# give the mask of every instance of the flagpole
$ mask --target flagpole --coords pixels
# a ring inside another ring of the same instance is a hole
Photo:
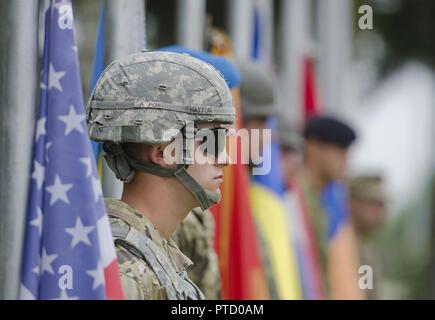
[[[229,25],[230,33],[233,43],[233,51],[236,57],[242,59],[249,59],[251,56],[252,45],[253,8],[253,0],[230,0],[228,8]]]
[[[106,58],[108,63],[120,57],[145,49],[146,44],[145,25],[145,9],[143,0],[130,0],[126,1],[112,0],[107,0],[106,30],[107,40],[107,53]],[[108,197],[120,198],[123,185],[115,176],[111,170],[104,160],[102,169],[103,175],[102,183],[103,187],[104,195]]]
[[[263,23],[264,27],[261,32],[261,36],[263,40],[263,52],[264,56],[263,59],[266,64],[270,66],[274,60],[274,32],[273,21],[274,17],[273,15],[274,9],[274,5],[276,5],[273,1],[267,0],[263,0],[259,2],[259,7],[263,14]]]
[[[302,74],[303,59],[311,44],[310,27],[311,20],[310,17],[311,5],[310,0],[287,0],[282,2],[280,22],[280,45],[281,67],[279,68],[280,88],[279,102],[281,108],[285,108],[284,117],[296,127],[301,124],[302,118],[303,89],[302,84]]]
[[[19,276],[28,188],[30,173],[33,136],[35,121],[35,93],[37,74],[38,1],[15,0],[0,1],[0,37],[4,43],[0,48],[0,60],[3,64],[0,76],[0,126],[1,130],[0,141],[0,247],[0,299],[16,299],[19,285]]]
[[[328,1],[318,1],[317,15],[318,27],[317,34],[318,32],[319,54],[318,58],[319,64],[319,83],[325,107],[327,112],[341,113],[347,110],[343,104],[346,90],[345,72],[351,62],[352,52],[352,16],[352,1],[330,0]]]
[[[197,50],[203,50],[204,34],[205,24],[206,4],[206,0],[178,0],[177,17],[177,42],[181,45],[187,48]]]

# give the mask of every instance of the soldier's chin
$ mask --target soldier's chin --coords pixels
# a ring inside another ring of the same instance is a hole
[[[207,189],[214,193],[219,195],[220,197],[222,196],[221,193],[220,187],[216,187],[215,189]]]
[[[206,190],[206,194],[209,200],[211,201],[212,205],[218,204],[220,202],[221,198],[221,193],[219,189],[216,191]]]

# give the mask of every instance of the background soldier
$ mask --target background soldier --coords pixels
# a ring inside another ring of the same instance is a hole
[[[299,133],[295,129],[286,119],[280,119],[278,122],[278,133],[280,145],[281,153],[281,161],[280,161],[282,172],[286,187],[289,189],[292,182],[296,177],[302,167],[302,152],[303,140]]]
[[[382,288],[384,277],[384,262],[382,248],[378,233],[386,223],[387,211],[386,205],[387,200],[381,175],[362,175],[354,177],[349,180],[349,206],[351,218],[355,229],[357,240],[360,265],[366,265],[371,267],[373,271],[373,288],[367,291],[367,295],[369,299],[377,299],[382,298]]]
[[[198,206],[205,210],[221,200],[219,186],[222,181],[222,169],[228,162],[223,141],[228,130],[221,125],[234,123],[235,113],[229,89],[223,78],[212,66],[187,55],[163,52],[141,52],[114,61],[102,74],[88,104],[88,125],[91,138],[98,141],[104,141],[105,159],[118,178],[125,182],[121,200],[107,199],[106,203],[111,222],[125,295],[130,299],[203,299],[203,294],[187,276],[186,270],[193,263],[177,247],[170,237],[189,211]],[[199,164],[193,155],[200,143],[196,136],[208,127],[205,135],[207,164]],[[166,151],[171,147],[180,157],[181,165],[167,160],[175,153]]]
[[[310,232],[313,236],[312,240],[315,253],[315,278],[319,280],[317,286],[320,295],[327,298],[340,299],[353,299],[364,298],[358,287],[358,262],[355,236],[352,226],[349,222],[346,193],[340,182],[344,179],[347,161],[348,150],[356,138],[356,135],[352,128],[345,123],[335,118],[326,116],[318,116],[308,120],[303,132],[305,140],[303,149],[304,161],[303,169],[294,182],[294,190],[299,200],[299,210],[309,226]]]

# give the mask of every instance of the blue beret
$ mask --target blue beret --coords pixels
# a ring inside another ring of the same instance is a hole
[[[234,64],[224,57],[213,55],[203,51],[193,50],[189,49],[179,46],[174,45],[174,46],[163,47],[158,50],[162,51],[166,51],[180,53],[185,53],[190,55],[196,58],[208,63],[216,68],[223,76],[229,88],[239,87],[241,82],[241,76],[239,71]]]
[[[356,138],[356,135],[354,131],[350,126],[343,122],[339,120],[332,117],[324,116],[316,116],[309,119],[306,124],[303,134],[305,139],[315,139],[321,142],[332,144],[340,147],[347,148],[353,143]]]

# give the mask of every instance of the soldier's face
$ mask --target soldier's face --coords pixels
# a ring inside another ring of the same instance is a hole
[[[335,145],[321,142],[314,140],[308,140],[305,145],[306,145],[306,155],[309,159],[315,166],[317,171],[320,175],[320,177],[325,184],[326,184],[332,181],[341,180],[344,178],[346,170],[347,158],[347,149],[339,147]]]
[[[347,158],[347,150],[343,148],[330,144],[322,144],[321,147],[322,152],[321,153],[323,174],[326,181],[332,181],[341,180],[345,177]]]
[[[204,159],[199,159],[195,155],[194,163],[187,168],[187,172],[205,189],[209,191],[220,193],[220,186],[223,181],[223,168],[230,163],[225,147],[222,153],[218,155],[220,160],[218,161],[213,153],[207,153],[203,156],[209,161],[204,161]],[[222,128],[224,127],[208,124],[201,124],[197,127],[201,129],[204,128],[212,129],[215,128]],[[195,150],[196,154],[203,154],[201,151],[202,143],[201,141],[195,141]]]
[[[350,197],[350,210],[354,224],[358,231],[362,233],[368,233],[375,230],[385,224],[386,218],[386,209],[384,201],[371,199],[362,199],[354,197]]]

